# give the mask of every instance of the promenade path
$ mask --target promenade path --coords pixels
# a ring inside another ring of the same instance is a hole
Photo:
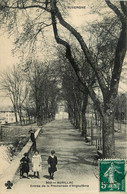
[[[97,177],[98,171],[97,166],[92,166],[92,159],[90,163],[87,160],[86,156],[89,157],[92,153],[95,154],[95,146],[86,145],[84,141],[83,137],[81,137],[78,129],[74,129],[68,120],[55,120],[45,125],[40,134],[37,140],[37,148],[41,154],[42,160],[42,169],[40,173],[40,179],[35,178],[25,179],[27,178],[19,179],[19,174],[16,176],[15,183],[12,189],[8,192],[17,194],[22,193],[53,193],[51,192],[60,193],[79,193],[82,191],[85,193],[99,192],[99,181]],[[51,149],[54,149],[58,158],[57,173],[56,171],[54,180],[50,180],[48,174],[48,170],[47,160],[50,153]],[[31,176],[33,173],[31,170],[30,172]]]
[[[39,151],[42,158],[42,169],[40,173],[40,179],[34,178],[32,177],[33,173],[31,169],[30,174],[30,179],[25,178],[21,179],[19,177],[19,172],[15,177],[15,182],[11,190],[8,190],[7,193],[18,194],[26,193],[27,194],[44,193],[42,194],[49,193],[77,193],[99,193],[98,166],[93,165],[94,157],[96,154],[96,150],[95,145],[91,146],[89,143],[85,143],[84,138],[80,136],[81,132],[77,129],[74,129],[70,122],[67,120],[56,120],[51,122],[44,125],[37,139],[37,148]],[[52,149],[56,151],[56,154],[58,158],[57,173],[56,171],[54,180],[49,179],[47,159]],[[126,146],[126,137],[121,139],[119,135],[124,136],[121,134],[116,134],[116,145],[118,148],[122,145]],[[123,158],[123,155],[118,154]],[[32,155],[31,153],[30,159]],[[122,148],[120,151],[121,152]],[[0,193],[1,194],[5,193]]]

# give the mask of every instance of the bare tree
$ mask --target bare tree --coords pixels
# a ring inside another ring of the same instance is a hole
[[[28,89],[23,78],[23,75],[20,68],[17,66],[13,66],[13,69],[10,69],[10,71],[6,71],[2,73],[1,74],[1,78],[0,76],[1,81],[0,85],[2,91],[3,90],[10,99],[12,103],[15,115],[16,123],[18,122],[18,116],[17,116],[18,114],[21,122],[22,118],[22,110],[23,104],[26,98],[28,93]]]

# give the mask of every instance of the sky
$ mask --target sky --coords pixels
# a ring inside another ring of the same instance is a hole
[[[94,14],[89,14],[91,6],[95,5],[95,0],[88,0],[90,1],[84,0],[77,0],[73,1],[68,1],[72,3],[70,4],[68,4],[67,8],[70,14],[70,16],[66,18],[68,22],[74,26],[78,31],[82,33],[82,31],[81,26],[85,26],[85,24],[92,22],[95,20],[100,20],[101,18],[96,13]],[[15,64],[19,62],[19,60],[17,56],[13,56],[12,52],[11,51],[14,47],[13,42],[13,38],[8,37],[8,36],[5,32],[3,35],[0,31],[0,34],[2,34],[0,37],[0,72],[9,70],[8,69],[8,67],[12,67]],[[1,91],[0,93],[0,105],[9,105],[11,104],[10,100],[6,97],[4,95]],[[119,92],[127,92],[127,90],[126,83],[124,83],[120,82]],[[124,71],[122,72],[122,76],[127,77],[127,73],[124,68]],[[106,9],[105,7],[105,11],[108,11],[107,7]],[[79,6],[81,7],[79,8],[75,8]],[[88,35],[84,33],[86,36]],[[48,36],[47,39],[48,41]]]
[[[8,39],[7,35],[4,35],[0,36],[0,44],[1,42],[0,47],[0,71],[3,70],[7,69],[9,65],[10,67],[19,60],[18,59],[18,58],[13,56],[11,50],[13,49],[13,45],[11,40],[9,39]]]

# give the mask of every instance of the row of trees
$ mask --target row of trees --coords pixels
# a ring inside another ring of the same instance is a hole
[[[12,103],[15,116],[16,122],[18,122],[18,116],[21,124],[24,120],[24,117],[27,117],[30,121],[32,117],[36,118],[37,122],[38,125],[42,125],[45,120],[54,118],[57,106],[57,95],[59,91],[57,86],[57,82],[53,75],[53,69],[48,66],[45,63],[45,66],[40,63],[36,61],[33,62],[31,62],[31,65],[28,72],[24,72],[18,65],[13,67],[13,68],[2,73],[1,74],[0,78],[1,78],[0,86],[1,88],[6,94],[10,99]]]
[[[57,101],[59,90],[58,86],[57,85],[57,80],[54,73],[55,70],[53,66],[52,68],[52,64],[50,65],[40,63],[36,61],[34,61],[27,73],[29,82],[31,87],[31,92],[30,94],[33,99],[35,103],[36,111],[37,123],[38,125],[42,125],[43,121],[44,121],[47,119],[54,119],[57,109]]]
[[[110,49],[108,53],[106,47],[110,45],[107,44],[107,40],[104,36],[102,41],[104,49],[102,48],[99,50],[98,41],[95,49],[97,51],[97,55],[94,50],[94,46],[92,50],[88,47],[86,42],[81,35],[75,28],[65,21],[59,8],[56,0],[50,1],[51,15],[53,27],[54,35],[57,43],[63,45],[66,51],[66,57],[69,61],[75,71],[79,81],[83,87],[85,91],[84,93],[88,93],[101,116],[102,120],[103,136],[103,156],[107,158],[108,157],[114,157],[115,153],[115,148],[114,125],[114,113],[115,105],[118,89],[119,82],[126,51],[127,33],[127,2],[118,2],[117,5],[114,4],[109,1],[105,1],[108,7],[112,10],[115,15],[112,15],[115,17],[118,24],[117,29],[118,34],[116,34],[116,42],[114,42],[114,46],[112,48],[112,56],[108,57],[106,54],[106,51],[109,55]],[[102,96],[102,102],[98,97],[95,91],[91,85],[87,81],[82,79],[82,74],[81,67],[73,57],[71,44],[61,37],[58,32],[59,26],[56,21],[58,20],[60,24],[72,34],[78,42],[85,57],[87,62],[87,65],[91,67],[95,75],[96,80],[101,90]],[[108,40],[111,40],[112,38],[110,35],[109,27],[110,23],[107,23],[106,28]],[[104,54],[108,60],[106,60],[106,64],[103,62],[103,58]],[[103,55],[102,58],[98,58],[98,50],[100,57],[100,53]],[[108,67],[108,73],[101,70],[107,70]],[[101,41],[102,37],[98,37]],[[106,69],[105,66],[106,65]]]
[[[29,43],[30,47],[29,50],[33,51],[38,40],[43,42],[43,35],[45,28],[46,28],[52,25],[54,37],[56,41],[56,43],[62,45],[64,49],[61,50],[68,61],[68,65],[72,67],[75,73],[79,88],[83,91],[82,94],[78,91],[78,97],[76,92],[72,97],[75,97],[76,101],[71,105],[74,106],[77,102],[77,97],[82,103],[82,96],[90,95],[95,107],[98,111],[102,119],[103,137],[103,157],[114,157],[115,153],[114,121],[115,109],[115,105],[117,96],[120,77],[126,52],[127,32],[127,2],[122,1],[118,2],[112,2],[108,0],[103,1],[105,6],[100,8],[103,13],[104,7],[108,9],[108,17],[104,14],[102,15],[104,20],[88,29],[94,36],[93,40],[89,46],[86,38],[73,27],[69,22],[65,21],[64,16],[66,16],[66,12],[61,7],[62,4],[64,9],[69,2],[68,1],[62,2],[55,0],[44,1],[28,0],[14,1],[16,0],[10,0],[8,1],[1,1],[0,6],[0,15],[2,24],[6,24],[7,29],[11,34],[12,30],[17,36],[15,42],[18,48],[25,48]],[[76,43],[74,47],[80,49],[80,54],[74,56],[72,42]],[[99,98],[96,92],[96,85],[100,89],[102,98]],[[90,73],[90,77],[83,75],[87,68]],[[76,80],[72,88],[76,89]],[[31,15],[31,8],[32,10],[34,15]],[[18,21],[23,25],[20,27]],[[70,34],[73,38],[69,40]],[[23,15],[24,20],[20,21]],[[68,74],[68,78],[70,75],[70,80],[72,75]],[[63,31],[67,33],[62,34]]]
[[[60,67],[56,68],[59,69],[59,75],[61,79],[62,85],[62,95],[64,100],[66,100],[68,109],[69,117],[72,123],[75,127],[76,128],[80,129],[82,135],[87,139],[88,135],[88,129],[87,122],[86,113],[90,113],[89,118],[93,111],[95,119],[96,117],[97,111],[99,116],[100,115],[97,109],[94,105],[89,98],[89,96],[87,92],[85,93],[84,89],[77,78],[73,69],[68,63],[69,63],[66,59],[62,52],[61,52],[59,48],[58,54]],[[95,80],[95,76],[90,68],[89,69],[86,61],[85,63],[85,59],[83,59],[82,53],[76,48],[76,49],[77,50],[73,49],[73,53],[75,57],[76,53],[79,57],[79,61],[76,61],[80,64],[84,61],[84,64],[82,68],[82,79],[87,79],[87,80],[91,86],[96,89],[96,92],[102,102],[102,98],[100,88],[99,88],[97,83]],[[122,94],[117,97],[114,110],[115,114],[115,119],[120,121],[122,122],[126,120],[126,94]],[[91,107],[90,103],[92,103],[93,104]]]
[[[69,114],[69,118],[74,127],[80,129],[80,130],[82,134],[86,139],[87,135],[87,128],[86,117],[85,115],[88,102],[88,93],[86,92],[85,94],[84,89],[81,85],[75,73],[73,68],[70,66],[68,61],[61,50],[59,48],[58,50],[58,56],[60,63],[59,61],[60,66],[58,66],[59,76],[61,80],[62,85],[61,90],[62,96],[65,101],[66,99],[68,114]],[[92,84],[92,75],[90,71],[90,69],[88,69],[84,59],[84,64],[82,68],[83,77],[84,81],[85,79],[89,79],[89,84]],[[74,56],[75,55],[76,55],[80,56],[78,61],[80,64],[82,60],[83,62],[83,57],[79,50],[77,49],[73,49]],[[91,81],[90,79],[91,76]]]

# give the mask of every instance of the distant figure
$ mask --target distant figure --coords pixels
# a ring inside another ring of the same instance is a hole
[[[24,157],[20,160],[20,178],[22,178],[24,173],[28,174],[27,175],[27,179],[28,177],[29,169],[29,165],[30,159],[29,161],[28,153],[24,153]]]
[[[34,175],[35,178],[37,173],[37,178],[40,178],[39,172],[41,169],[41,164],[42,162],[40,154],[39,156],[39,151],[36,150],[32,158],[32,162]]]
[[[30,138],[33,143],[33,150],[35,153],[36,149],[36,141],[35,137],[34,132],[33,130],[28,131],[30,132]]]
[[[53,151],[52,149],[51,154],[48,159],[48,162],[49,166],[48,171],[50,175],[50,178],[53,179],[54,177],[54,172],[57,171],[57,166],[56,168],[57,162],[57,157],[54,155],[55,153],[54,149]]]

